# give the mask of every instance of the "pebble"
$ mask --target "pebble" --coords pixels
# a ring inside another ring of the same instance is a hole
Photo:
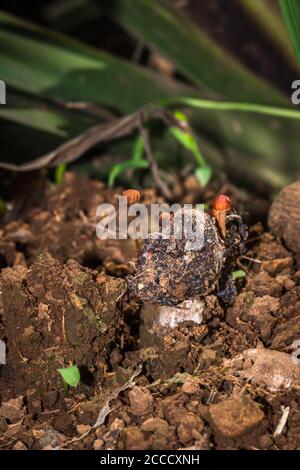
[[[182,386],[181,389],[182,392],[187,394],[190,395],[196,394],[199,390],[199,386],[198,383],[191,379],[187,379]]]
[[[282,238],[285,242],[287,247],[296,254],[300,254],[300,240],[299,236],[300,226],[300,180],[299,180],[283,188],[275,199],[272,205],[269,213],[268,222],[270,228],[275,235]]]
[[[0,407],[0,417],[2,417],[9,420],[10,422],[15,423],[20,420],[22,414],[23,396],[20,396],[15,399],[12,399],[2,403]]]
[[[153,432],[164,435],[164,434],[168,433],[169,429],[169,424],[164,420],[158,417],[154,417],[156,418],[150,418],[142,423],[141,427],[142,431],[149,432]]]
[[[135,386],[132,390],[130,390],[128,394],[131,410],[132,413],[136,416],[140,416],[145,415],[151,413],[153,406],[153,398],[147,388]]]
[[[264,418],[264,414],[257,404],[252,399],[245,395],[239,398],[231,398],[217,404],[209,406],[209,420],[214,428],[218,432],[223,436],[229,438],[235,438],[244,434],[260,424]]]
[[[199,438],[200,432],[204,429],[204,424],[201,418],[192,413],[188,412],[183,418],[177,429],[178,438],[182,444],[186,444],[192,440],[195,439],[195,435],[194,431],[196,431],[197,438]]]
[[[89,425],[80,424],[76,426],[76,431],[77,429],[78,434],[83,434],[90,431],[91,427],[90,425]]]
[[[103,448],[104,442],[104,441],[100,439],[96,439],[93,444],[94,451],[95,450],[101,450]]]

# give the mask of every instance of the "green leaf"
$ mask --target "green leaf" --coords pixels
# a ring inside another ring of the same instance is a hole
[[[238,0],[240,5],[245,11],[247,15],[252,21],[255,27],[260,29],[261,33],[266,36],[269,41],[273,46],[274,50],[279,50],[282,54],[290,63],[294,68],[298,68],[297,61],[291,44],[289,40],[284,22],[275,2],[263,0]]]
[[[108,185],[111,189],[114,185],[116,178],[126,170],[129,169],[145,169],[149,167],[149,164],[147,160],[143,159],[144,151],[144,142],[142,136],[139,134],[136,138],[133,147],[133,151],[131,159],[124,162],[119,163],[113,166],[110,171],[108,179]]]
[[[139,162],[143,160],[144,148],[144,141],[141,135],[138,135],[138,136],[135,140],[133,148],[132,162]]]
[[[245,277],[246,276],[246,272],[243,270],[236,270],[231,273],[231,275],[234,281],[235,280],[240,279]]]
[[[203,188],[208,184],[211,179],[213,172],[212,168],[210,166],[206,165],[204,166],[198,167],[195,172],[195,174],[199,181],[202,188]]]
[[[257,77],[225,50],[212,40],[191,21],[167,2],[163,0],[115,0],[110,14],[125,28],[135,35],[144,43],[153,47],[177,66],[180,71],[194,83],[207,90],[237,101],[249,101],[280,105],[288,104],[288,99],[269,83]],[[97,1],[100,7],[101,2]]]
[[[299,0],[279,0],[282,11],[289,33],[291,40],[299,65],[300,65],[300,5]]]
[[[77,365],[72,365],[74,366],[69,366],[71,367],[57,369],[58,373],[62,376],[63,379],[66,384],[72,387],[76,387],[79,383],[80,379],[80,373]]]
[[[116,178],[126,170],[131,169],[146,169],[150,166],[149,165],[148,161],[145,160],[135,161],[131,159],[124,162],[114,165],[111,170],[109,176],[108,181],[108,185],[111,189],[113,187],[115,182]]]
[[[193,90],[189,87],[179,84],[172,79],[164,78],[157,74],[83,44],[59,33],[40,28],[0,11],[0,77],[9,86],[40,97],[49,98],[55,101],[78,101],[96,103],[112,107],[124,113],[132,112],[146,103],[155,101],[176,95],[185,94],[189,91],[193,94]]]
[[[190,125],[188,116],[182,112],[177,110],[174,114],[175,117],[179,123],[181,127],[171,127],[170,132],[177,141],[184,147],[193,153],[199,165],[205,165],[205,161],[202,155],[198,145],[196,137],[194,136]]]
[[[10,122],[27,126],[38,131],[46,132],[54,135],[62,139],[68,138],[81,132],[86,128],[94,124],[95,120],[82,114],[72,112],[54,104],[46,103],[38,98],[13,91],[11,89],[7,91],[7,104],[4,106],[0,106],[0,118],[4,119]],[[1,71],[1,63],[0,68]]]

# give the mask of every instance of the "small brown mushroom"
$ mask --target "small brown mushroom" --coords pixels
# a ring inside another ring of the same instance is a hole
[[[128,204],[131,205],[139,202],[141,198],[140,192],[137,190],[133,189],[129,189],[124,191],[123,191],[122,195],[127,198]],[[141,250],[140,240],[136,239],[135,240],[136,253],[137,257],[140,256]]]
[[[226,216],[228,212],[231,208],[231,201],[229,197],[223,194],[219,194],[221,195],[216,196],[213,202],[212,209],[212,214],[215,218],[217,222],[220,232],[224,240],[225,240],[226,236]]]

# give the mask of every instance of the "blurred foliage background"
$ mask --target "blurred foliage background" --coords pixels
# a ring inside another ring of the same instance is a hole
[[[298,0],[165,0],[32,0],[22,1],[9,0],[0,2],[0,78],[7,84],[7,104],[0,106],[1,161],[21,164],[47,153],[96,124],[113,122],[118,117],[132,113],[147,103],[156,103],[169,108],[181,124],[186,123],[186,130],[168,126],[154,120],[147,125],[154,158],[161,169],[171,175],[183,171],[195,171],[202,185],[208,182],[213,171],[226,172],[232,181],[264,191],[273,191],[300,175],[299,143],[300,125],[298,110],[291,102],[291,83],[300,77],[299,62],[300,17]],[[72,166],[92,176],[104,178],[110,185],[126,183],[134,177],[137,185],[142,174],[149,176],[144,144],[138,131],[132,136],[95,146]],[[209,106],[220,102],[230,103],[227,107]],[[60,166],[56,178],[61,179],[63,170]]]

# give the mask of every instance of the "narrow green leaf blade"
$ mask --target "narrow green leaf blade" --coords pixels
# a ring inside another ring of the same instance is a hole
[[[236,101],[248,101],[278,105],[288,104],[288,100],[270,84],[257,77],[242,65],[232,56],[211,40],[187,18],[181,15],[164,0],[116,0],[111,10],[114,18],[143,42],[152,46],[171,61],[193,82],[208,90]]]
[[[211,167],[207,165],[199,167],[198,167],[195,172],[195,174],[199,181],[202,188],[203,188],[208,184],[212,177],[213,171]]]
[[[299,65],[300,65],[300,4],[299,0],[279,0],[282,11],[289,33],[291,40]]]

